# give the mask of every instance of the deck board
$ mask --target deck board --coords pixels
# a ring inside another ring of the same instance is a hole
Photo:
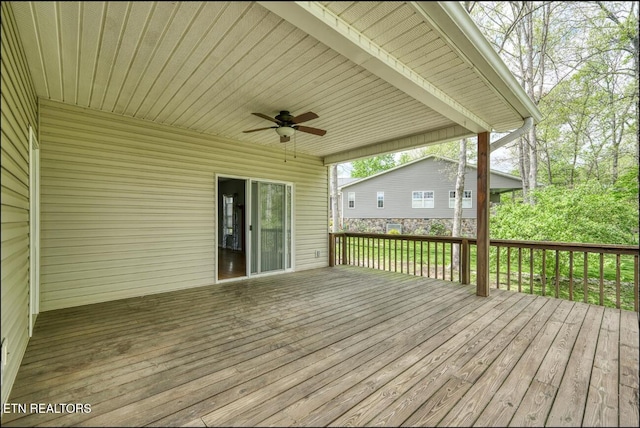
[[[8,426],[385,426],[555,426],[564,424],[590,426],[638,426],[638,319],[635,313],[495,289],[487,299],[475,295],[475,286],[347,266],[230,282],[205,287],[43,313],[39,318],[8,402],[13,403],[91,403],[91,414],[11,413],[3,415],[2,424]]]

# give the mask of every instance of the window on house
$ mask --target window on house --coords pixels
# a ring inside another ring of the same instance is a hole
[[[355,192],[348,192],[348,208],[352,209],[355,208]]]
[[[472,191],[470,190],[464,190],[463,193],[462,208],[472,208]],[[450,191],[449,194],[449,208],[455,208],[455,202],[456,192],[454,191]]]
[[[387,223],[386,226],[386,233],[389,234],[390,232],[395,230],[396,231],[400,234],[402,233],[402,226],[401,224],[393,223]]]
[[[434,191],[412,191],[412,208],[434,208]]]
[[[377,207],[380,208],[384,208],[384,192],[377,192]]]

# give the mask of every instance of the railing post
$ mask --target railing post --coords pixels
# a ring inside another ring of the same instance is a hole
[[[348,235],[344,234],[342,236],[342,246],[341,263],[342,265],[346,265],[347,263],[347,236]]]
[[[468,239],[463,239],[461,245],[461,258],[460,262],[461,274],[461,283],[465,285],[470,284],[470,247]]]
[[[336,237],[333,233],[329,233],[329,267],[334,267],[335,265],[335,241]]]
[[[476,226],[477,230],[476,235],[476,260],[477,264],[476,273],[476,295],[484,297],[489,297],[489,261],[490,235],[489,231],[490,203],[489,199],[490,179],[490,163],[489,132],[480,132],[477,137],[478,152],[477,153],[477,213]]]

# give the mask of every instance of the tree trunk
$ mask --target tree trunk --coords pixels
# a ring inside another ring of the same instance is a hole
[[[465,138],[460,140],[459,154],[458,159],[459,160],[456,178],[455,197],[454,215],[453,219],[452,236],[457,237],[461,236],[462,226],[462,202],[464,194],[465,180],[466,165],[467,139]],[[453,268],[457,270],[459,268],[460,246],[454,246],[453,249],[452,260]]]

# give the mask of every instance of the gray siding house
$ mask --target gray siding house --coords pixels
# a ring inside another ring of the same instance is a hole
[[[453,217],[457,166],[457,161],[437,156],[428,156],[341,186],[343,227],[346,231],[363,231],[381,233],[396,230],[402,233],[430,233],[434,224],[439,224],[450,230]],[[477,167],[468,163],[465,176],[465,193],[463,199],[463,231],[468,235],[475,235],[477,211]],[[497,204],[500,200],[500,194],[521,189],[521,181],[519,177],[491,170],[490,179],[490,201]]]

